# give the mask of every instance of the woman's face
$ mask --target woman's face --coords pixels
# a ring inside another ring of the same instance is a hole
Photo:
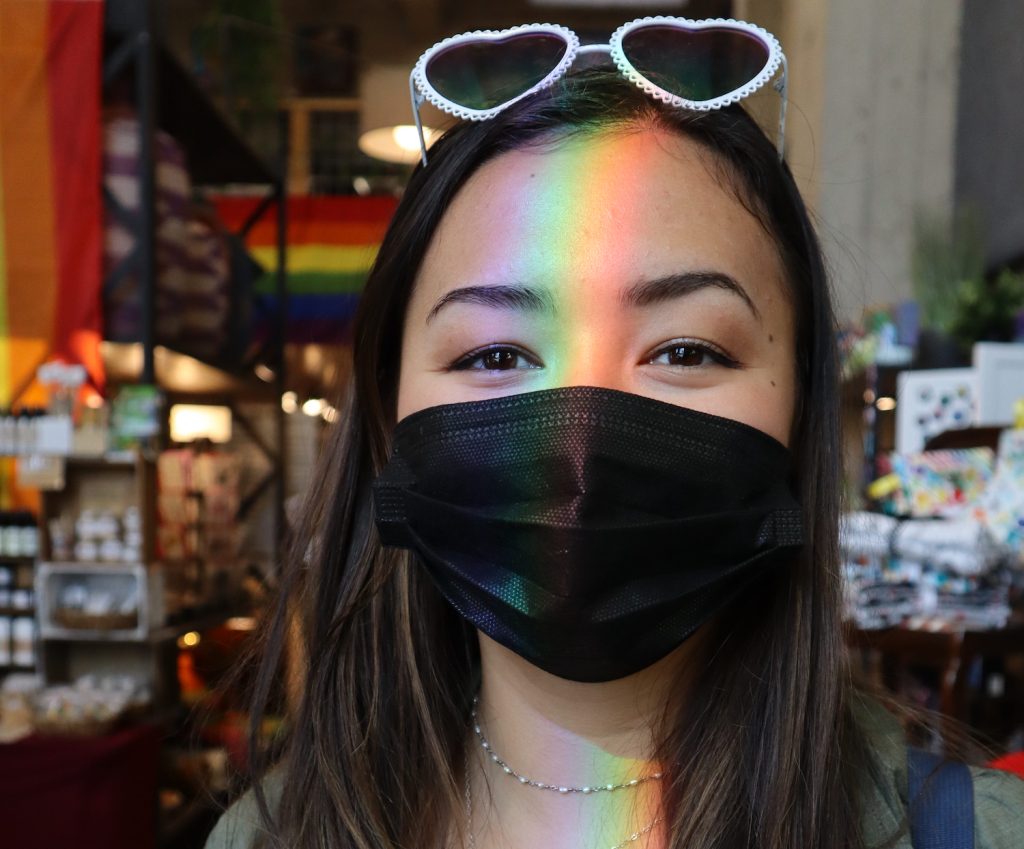
[[[404,325],[397,413],[400,419],[422,408],[570,385],[587,385],[621,390],[744,422],[788,445],[796,394],[794,321],[782,264],[772,239],[716,175],[708,154],[690,140],[660,130],[607,132],[539,149],[504,153],[479,169],[459,192],[435,234],[416,281]]]

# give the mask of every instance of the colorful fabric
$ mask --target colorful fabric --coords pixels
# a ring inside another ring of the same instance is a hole
[[[104,376],[99,356],[101,264],[100,119],[103,0],[0,0],[0,406],[39,397],[25,394],[40,363],[55,356],[85,364],[94,382],[100,384]]]
[[[979,502],[992,476],[995,463],[995,453],[987,447],[938,450],[915,453],[891,455],[892,472],[899,477],[900,489],[892,493],[891,508],[895,514],[920,517],[968,515]]]
[[[1001,434],[998,451],[998,459],[994,477],[983,495],[977,515],[985,522],[995,539],[1013,551],[1019,562],[1024,562],[1024,429],[1008,429]]]
[[[218,223],[203,216],[191,201],[192,189],[184,150],[169,134],[158,130],[154,137],[155,175],[155,228],[156,287],[153,294],[155,342],[206,360],[217,360],[224,352],[230,309],[230,247]],[[113,198],[134,217],[140,210],[140,126],[134,113],[109,117],[104,126],[104,183]],[[138,272],[132,271],[112,278],[104,293],[105,338],[120,342],[138,341],[142,335],[142,311]],[[117,214],[107,214],[105,231],[104,268],[109,276],[137,250],[132,229],[124,224]]]
[[[291,197],[288,201],[288,250],[287,255],[288,309],[288,341],[300,343],[347,344],[350,340],[351,326],[359,296],[397,203],[390,197],[347,197]],[[277,242],[276,215],[270,210],[253,227],[247,241],[248,249],[267,272],[256,284],[257,311],[269,323],[277,313],[275,278],[277,266]],[[258,199],[216,198],[215,205],[219,215],[230,228],[237,230],[256,207]]]

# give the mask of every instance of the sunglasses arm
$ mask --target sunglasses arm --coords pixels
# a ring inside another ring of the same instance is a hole
[[[426,168],[427,162],[427,158],[426,145],[420,112],[420,107],[425,99],[421,93],[417,90],[413,74],[410,74],[409,81],[411,104],[419,139],[421,152],[422,165]]]
[[[778,136],[778,152],[780,161],[784,158],[784,139],[785,125],[788,97],[788,62],[783,54],[781,60],[782,73],[778,80],[774,83],[774,87],[779,94],[781,99],[779,115]]]

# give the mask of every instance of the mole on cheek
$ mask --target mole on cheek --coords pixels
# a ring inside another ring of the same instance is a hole
[[[774,388],[776,386],[776,382],[773,380],[769,381]]]
[[[774,342],[774,338],[772,334],[769,334],[769,342],[772,343]]]

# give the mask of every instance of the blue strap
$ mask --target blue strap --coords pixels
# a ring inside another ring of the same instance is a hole
[[[974,804],[972,780],[969,768],[964,764],[945,760],[939,756],[918,749],[908,748],[908,811],[913,849],[974,849]]]

